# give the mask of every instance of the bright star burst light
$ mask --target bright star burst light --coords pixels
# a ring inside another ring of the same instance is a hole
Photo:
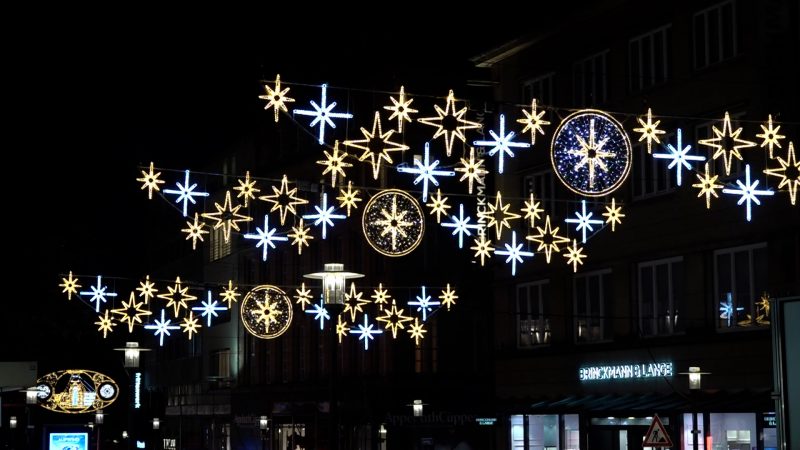
[[[535,227],[535,219],[541,219],[541,213],[544,212],[544,209],[540,207],[541,203],[536,201],[533,193],[529,193],[529,201],[525,201],[522,210],[525,214],[524,219],[530,219],[530,227]]]
[[[448,311],[450,310],[451,306],[455,305],[456,301],[459,297],[456,295],[456,291],[451,289],[450,284],[448,283],[445,290],[442,290],[442,294],[438,297],[441,301],[442,305],[446,306]]]
[[[139,296],[144,298],[144,304],[148,304],[150,299],[155,297],[158,291],[155,287],[155,283],[151,282],[149,279],[149,275],[147,275],[145,281],[139,283],[139,287],[136,288],[136,291],[139,291]]]
[[[71,270],[67,278],[62,278],[62,283],[58,286],[63,288],[62,293],[67,293],[68,297],[70,301],[73,294],[78,295],[78,288],[82,287],[78,282],[78,278],[73,278],[73,274]]]
[[[773,128],[773,123],[771,113],[768,117],[767,126],[761,125],[760,126],[764,132],[760,134],[756,134],[756,137],[764,139],[759,147],[763,147],[767,146],[769,151],[769,158],[773,160],[773,148],[776,147],[781,148],[780,139],[784,139],[786,136],[778,134],[781,127],[780,125]]]
[[[693,169],[689,161],[705,161],[705,156],[695,155],[688,155],[688,153],[691,149],[691,145],[682,146],[682,131],[679,127],[677,130],[677,148],[670,143],[667,143],[667,150],[670,152],[666,154],[660,153],[656,153],[652,155],[654,158],[661,159],[668,159],[672,160],[668,167],[668,169],[676,168],[677,180],[677,185],[681,187],[682,181],[682,170],[684,166],[688,170]]]
[[[310,125],[312,128],[319,123],[319,128],[318,142],[320,145],[324,144],[324,137],[326,124],[332,128],[337,128],[331,118],[341,118],[348,119],[353,117],[353,114],[345,113],[332,112],[337,103],[333,101],[329,106],[327,103],[327,84],[321,84],[321,98],[319,106],[313,99],[309,102],[314,110],[308,110],[294,109],[292,113],[296,114],[314,117]]]
[[[310,289],[307,289],[303,281],[300,288],[295,288],[296,295],[292,297],[296,299],[296,304],[300,305],[301,310],[305,310],[305,307],[310,306],[312,298]]]
[[[551,122],[541,119],[546,112],[545,110],[537,112],[537,100],[533,97],[531,104],[531,109],[530,113],[524,109],[522,111],[526,118],[522,119],[517,119],[517,122],[526,125],[522,131],[522,135],[530,130],[531,136],[531,145],[535,145],[537,132],[540,134],[545,135],[542,125],[550,125]]]
[[[745,309],[742,307],[734,307],[732,297],[732,295],[729,291],[726,295],[726,299],[725,302],[720,302],[720,319],[727,319],[727,326],[730,327],[736,313]]]
[[[441,161],[437,160],[430,163],[430,154],[429,143],[426,141],[424,148],[424,158],[422,163],[416,159],[413,162],[416,168],[402,167],[398,167],[397,171],[401,173],[409,173],[418,175],[412,183],[416,186],[421,180],[423,183],[423,193],[422,198],[423,202],[427,202],[429,182],[433,183],[435,186],[439,186],[439,181],[434,177],[439,176],[455,176],[455,172],[448,170],[435,170]]]
[[[388,291],[383,288],[382,283],[379,283],[379,287],[376,289],[374,289],[374,292],[371,297],[376,305],[378,305],[379,310],[383,311],[384,305],[388,305],[388,300],[392,298]]]
[[[403,315],[404,309],[398,309],[395,300],[392,300],[391,307],[383,309],[383,314],[385,315],[375,318],[379,322],[385,322],[384,327],[392,332],[393,339],[396,339],[398,330],[405,328],[404,323],[407,322],[412,321],[412,317],[406,316]]]
[[[259,285],[249,291],[242,301],[240,309],[240,315],[242,322],[249,333],[260,339],[271,339],[276,338],[284,334],[291,324],[293,313],[292,302],[283,290],[271,285]]]
[[[185,218],[187,215],[187,209],[188,201],[196,205],[195,196],[206,197],[210,196],[208,192],[195,192],[197,185],[197,183],[190,184],[189,178],[190,174],[190,170],[185,170],[185,176],[184,183],[176,182],[178,190],[169,189],[165,189],[163,193],[168,194],[177,195],[175,202],[179,203],[183,202],[182,213]]]
[[[499,152],[498,172],[502,174],[504,170],[504,154],[512,158],[515,156],[511,148],[529,148],[531,144],[512,141],[516,133],[512,131],[505,133],[505,116],[501,113],[499,120],[500,120],[499,129],[499,134],[492,130],[488,131],[494,140],[479,140],[473,141],[473,145],[478,146],[487,146],[492,147],[488,152],[488,156],[493,156]]]
[[[142,323],[142,317],[152,315],[151,311],[141,308],[146,303],[142,302],[136,302],[136,297],[135,292],[131,292],[129,298],[128,302],[123,301],[121,308],[114,309],[110,310],[113,314],[120,315],[119,322],[128,324],[129,333],[132,333],[135,323]]]
[[[464,235],[471,236],[470,229],[478,231],[481,227],[479,223],[470,224],[471,217],[468,216],[464,217],[464,208],[463,204],[459,204],[459,216],[451,215],[453,222],[442,223],[441,226],[453,229],[452,235],[458,234],[459,238],[459,248],[463,248],[463,239]]]
[[[247,233],[242,236],[246,239],[258,240],[256,247],[262,247],[262,260],[266,262],[268,254],[268,247],[275,248],[274,241],[280,241],[284,242],[288,241],[288,237],[282,236],[275,236],[276,228],[269,229],[268,215],[264,215],[264,227],[263,228],[256,227],[256,234]]]
[[[264,85],[265,91],[266,91],[265,95],[259,95],[259,99],[269,100],[263,109],[267,110],[272,107],[274,110],[274,120],[277,124],[279,120],[279,115],[280,111],[288,112],[286,103],[294,102],[296,100],[286,95],[290,89],[290,88],[281,89],[281,84],[280,75],[276,74],[275,87],[273,88],[268,85]],[[335,104],[330,107],[336,106]],[[323,96],[325,95],[323,90]]]
[[[171,285],[167,287],[168,293],[159,294],[158,297],[168,301],[167,308],[171,306],[174,308],[174,315],[176,318],[179,316],[181,308],[189,309],[187,302],[191,301],[195,301],[197,297],[189,294],[188,293],[189,286],[183,286],[180,277],[177,277],[173,288]]]
[[[507,256],[506,263],[511,262],[512,268],[512,276],[516,276],[516,262],[523,263],[523,256],[528,257],[533,257],[535,253],[521,250],[524,244],[522,243],[517,244],[516,237],[516,231],[512,231],[512,237],[511,244],[505,243],[504,242],[505,250],[495,250],[494,254],[498,255]]]
[[[195,317],[193,311],[190,311],[188,316],[184,317],[183,321],[179,325],[180,328],[182,328],[182,332],[187,333],[188,337],[188,340],[192,340],[193,334],[196,334],[201,327],[201,326],[197,317]]]
[[[652,122],[652,111],[649,107],[646,116],[646,122],[640,117],[636,118],[641,126],[640,128],[634,128],[633,131],[640,133],[640,137],[638,142],[646,141],[648,155],[652,152],[652,143],[654,142],[660,145],[660,140],[658,136],[666,133],[665,131],[658,129],[658,127],[661,121],[659,120]]]
[[[497,240],[501,239],[503,227],[511,229],[510,220],[515,220],[521,217],[519,214],[509,212],[510,204],[503,204],[501,191],[497,191],[497,195],[494,203],[487,203],[487,209],[485,212],[479,213],[479,216],[487,221],[487,227],[495,227]]]
[[[363,150],[362,154],[358,159],[362,162],[369,159],[373,169],[373,176],[376,181],[379,177],[380,167],[383,160],[388,164],[394,164],[389,152],[403,151],[410,148],[406,145],[396,142],[390,140],[395,131],[390,129],[384,133],[382,129],[380,114],[379,112],[375,112],[373,123],[371,131],[367,131],[364,127],[359,128],[365,139],[357,140],[349,140],[342,142],[346,146],[351,146]]]
[[[715,137],[698,141],[699,144],[708,146],[716,150],[711,158],[715,160],[720,156],[723,157],[726,175],[730,175],[732,162],[734,157],[741,161],[743,159],[740,150],[745,148],[754,147],[756,143],[738,138],[743,129],[740,127],[734,132],[732,129],[731,119],[729,114],[726,110],[723,122],[723,128],[721,132],[715,125],[711,127]],[[730,143],[732,143],[731,149],[725,147]]]
[[[390,101],[394,104],[389,106],[384,106],[383,108],[392,112],[388,119],[391,120],[396,117],[398,122],[397,131],[401,133],[403,132],[403,121],[412,122],[410,115],[412,113],[418,113],[418,110],[410,108],[410,105],[413,101],[413,99],[406,99],[406,95],[404,90],[404,86],[401,86],[398,99],[397,100],[392,96],[390,96]]]
[[[445,110],[437,105],[433,105],[437,115],[436,117],[417,118],[418,122],[437,128],[432,138],[433,140],[443,135],[445,143],[447,156],[451,156],[454,139],[458,137],[462,142],[466,142],[466,137],[464,131],[471,129],[478,129],[482,126],[477,122],[470,121],[465,119],[465,115],[467,111],[466,106],[456,112],[454,91],[450,89],[446,102]]]
[[[362,218],[362,228],[365,237],[370,246],[383,255],[393,257],[403,256],[413,251],[421,242],[425,229],[424,213],[416,199],[404,191],[396,189],[386,189],[371,197],[365,206]]]
[[[590,219],[594,215],[591,212],[587,213],[586,208],[586,201],[582,199],[581,203],[582,207],[581,212],[575,212],[576,218],[571,218],[565,219],[565,222],[578,224],[575,231],[582,231],[582,243],[586,244],[586,231],[594,231],[592,224],[602,225],[605,221],[596,219]]]
[[[305,311],[305,313],[310,314],[314,314],[314,320],[320,320],[320,330],[324,330],[324,321],[330,319],[330,316],[326,308],[324,307],[322,298],[320,298],[319,304],[315,304],[311,309]]]
[[[323,176],[329,173],[331,174],[331,186],[335,188],[338,175],[342,178],[346,178],[345,168],[352,167],[352,164],[345,162],[345,159],[350,155],[346,152],[339,152],[338,146],[340,141],[336,140],[331,154],[326,150],[322,151],[325,155],[326,159],[317,161],[316,163],[325,166],[325,168],[322,174]]]
[[[790,201],[792,205],[796,204],[797,191],[800,186],[800,164],[796,158],[795,153],[795,149],[791,141],[788,148],[787,157],[785,160],[781,157],[777,157],[780,167],[781,168],[767,169],[763,172],[769,176],[774,176],[780,178],[778,189],[782,189],[784,186],[788,186],[788,191],[790,195]],[[791,179],[793,170],[794,178]],[[791,171],[787,176],[787,170]]]
[[[715,175],[711,176],[711,172],[709,170],[709,163],[705,162],[705,171],[703,175],[695,174],[699,182],[691,186],[701,189],[697,196],[698,197],[705,195],[707,208],[710,209],[710,199],[712,195],[716,198],[718,198],[717,190],[723,188],[723,185],[715,182],[719,177],[719,175]]]
[[[606,217],[605,222],[611,225],[612,229],[614,233],[616,224],[621,224],[621,218],[626,216],[621,211],[621,206],[616,206],[615,198],[612,198],[611,206],[605,205],[606,212],[601,215]]]
[[[287,214],[289,212],[296,216],[296,206],[307,204],[307,200],[297,197],[297,187],[289,189],[287,176],[283,174],[280,190],[272,185],[273,194],[258,197],[258,199],[273,204],[269,212],[280,211],[280,224],[284,225]]]
[[[348,181],[347,189],[339,189],[340,195],[335,199],[339,200],[340,208],[346,208],[348,218],[351,214],[351,209],[358,209],[358,203],[364,200],[359,196],[360,190],[358,189],[352,190],[352,181]]]
[[[415,340],[415,345],[419,347],[420,339],[424,339],[424,334],[428,331],[424,329],[424,322],[420,323],[418,318],[414,317],[414,323],[409,327],[408,332],[411,338]]]
[[[554,170],[560,181],[573,192],[586,196],[604,196],[616,190],[625,180],[630,172],[631,162],[631,146],[628,136],[619,122],[608,114],[597,110],[582,110],[571,114],[562,121],[554,134],[551,147],[551,162]]]
[[[485,162],[482,158],[475,158],[475,148],[470,146],[469,159],[460,158],[461,167],[454,168],[456,172],[462,172],[463,174],[459,180],[460,181],[467,180],[468,186],[468,193],[472,195],[474,183],[480,184],[483,177],[489,173],[483,166]]]
[[[239,186],[233,187],[233,189],[239,192],[235,198],[243,197],[243,205],[248,208],[249,200],[255,200],[256,198],[255,194],[261,191],[255,187],[256,181],[250,179],[250,174],[248,170],[246,172],[245,180],[237,179]]]
[[[369,304],[369,300],[362,298],[363,292],[356,291],[355,284],[351,282],[351,284],[349,292],[345,294],[345,300],[344,302],[345,306],[342,314],[349,313],[351,322],[354,322],[356,315],[360,312],[364,313],[363,306]]]
[[[116,297],[118,294],[111,292],[107,292],[108,286],[102,286],[101,276],[99,274],[97,277],[97,282],[96,286],[89,286],[90,291],[82,291],[78,294],[83,296],[90,295],[89,302],[95,302],[95,312],[99,312],[100,307],[100,303],[106,303],[107,301],[106,297]]]
[[[117,325],[117,324],[113,322],[113,319],[109,317],[109,310],[105,310],[104,315],[98,316],[98,321],[94,323],[99,326],[98,331],[103,333],[103,338],[107,338],[107,333],[113,332],[113,327]]]
[[[559,227],[552,228],[549,215],[545,215],[545,227],[535,227],[539,234],[526,236],[526,239],[539,243],[539,245],[536,251],[545,251],[546,260],[548,264],[550,264],[552,252],[560,253],[559,244],[568,243],[569,239],[558,234]]]
[[[332,227],[334,226],[332,219],[345,219],[346,215],[336,214],[332,214],[335,209],[333,206],[328,207],[327,202],[327,193],[323,193],[322,198],[321,206],[313,205],[317,212],[316,214],[308,214],[301,216],[305,219],[315,219],[313,225],[318,226],[322,223],[322,239],[326,239],[327,229],[328,225]]]
[[[583,254],[583,248],[577,246],[577,242],[574,238],[573,241],[572,246],[566,246],[565,249],[567,252],[563,255],[567,260],[567,264],[573,264],[573,271],[577,273],[577,266],[583,264],[583,259],[587,257],[587,255]]]
[[[337,334],[338,343],[342,344],[342,340],[350,331],[350,327],[347,326],[347,323],[342,321],[342,314],[337,315],[337,323],[335,328],[336,336]]]
[[[751,184],[750,173],[750,166],[748,163],[745,167],[745,182],[743,183],[737,179],[736,182],[739,187],[738,189],[733,189],[723,188],[722,192],[726,194],[741,195],[741,197],[737,203],[738,206],[746,202],[746,217],[748,222],[751,221],[751,203],[755,202],[757,206],[761,204],[760,200],[756,197],[760,196],[771,196],[775,194],[771,189],[763,190],[756,189],[760,181],[761,180],[754,180]]]
[[[232,304],[238,301],[237,297],[241,295],[238,291],[238,287],[232,286],[232,280],[229,279],[228,286],[223,289],[221,301],[228,303],[227,304],[228,309],[231,309]]]
[[[491,258],[491,253],[495,251],[495,249],[492,245],[492,241],[486,239],[486,237],[480,234],[476,240],[474,238],[475,246],[469,248],[475,251],[474,257],[480,257],[481,266],[484,266],[485,262],[485,258]]]
[[[209,231],[202,229],[205,227],[205,223],[199,221],[198,213],[195,212],[194,221],[192,222],[187,221],[186,224],[188,228],[181,229],[181,231],[187,233],[186,240],[192,239],[193,250],[197,249],[196,248],[196,244],[198,240],[204,243],[203,234],[208,234]]]
[[[422,285],[422,291],[421,295],[416,295],[416,300],[407,302],[409,306],[417,306],[417,311],[421,312],[423,322],[427,321],[427,313],[432,311],[432,306],[439,306],[441,303],[437,300],[432,300],[431,296],[426,294],[426,287]]]
[[[203,213],[202,217],[216,221],[212,228],[215,229],[223,228],[224,241],[228,242],[230,239],[231,230],[241,231],[237,223],[253,221],[252,217],[237,212],[243,207],[238,204],[234,208],[232,205],[230,191],[226,191],[224,205],[215,202],[214,206],[218,212],[212,213]]]
[[[197,307],[193,307],[192,310],[197,311],[201,311],[201,317],[207,317],[207,327],[211,327],[211,323],[212,317],[219,317],[217,311],[224,311],[228,309],[224,306],[218,306],[218,301],[212,299],[212,293],[209,289],[207,292],[207,301],[201,301],[201,306]]]
[[[302,250],[304,245],[308,247],[310,246],[309,241],[315,238],[309,234],[310,227],[304,225],[304,218],[300,218],[298,225],[293,227],[291,232],[287,234],[287,237],[292,239],[291,245],[297,245],[298,249],[298,254],[302,254]]]
[[[437,223],[441,223],[441,215],[443,214],[448,215],[447,210],[451,208],[451,206],[447,204],[448,197],[442,198],[440,189],[437,189],[436,195],[431,197],[431,202],[425,205],[431,208],[430,215],[436,214]]]
[[[154,335],[159,337],[159,345],[163,347],[164,335],[171,336],[170,330],[176,330],[180,329],[180,325],[170,325],[172,319],[165,319],[165,311],[166,310],[162,309],[160,319],[156,319],[154,325],[152,324],[145,325],[144,328],[150,330],[154,330]]]
[[[152,199],[153,191],[160,191],[159,183],[160,185],[166,182],[163,180],[159,179],[161,172],[154,172],[154,166],[153,162],[150,162],[149,171],[141,170],[142,178],[138,178],[135,180],[143,183],[141,187],[141,190],[148,189],[148,199]]]
[[[364,346],[365,350],[368,350],[368,345],[370,340],[374,340],[373,334],[374,335],[383,333],[383,331],[379,329],[372,329],[376,325],[368,323],[368,315],[364,313],[364,321],[363,325],[358,323],[358,330],[352,329],[349,334],[355,334],[359,335],[359,340],[364,340]]]

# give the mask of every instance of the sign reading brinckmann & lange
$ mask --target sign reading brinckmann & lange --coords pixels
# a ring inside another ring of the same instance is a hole
[[[579,368],[579,377],[580,381],[597,381],[610,380],[641,379],[659,377],[673,377],[673,364],[670,362],[662,362],[660,363],[634,364],[595,366]]]

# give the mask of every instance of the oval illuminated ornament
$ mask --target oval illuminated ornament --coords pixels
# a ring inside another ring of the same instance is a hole
[[[71,369],[48,373],[38,379],[35,387],[39,392],[37,396],[41,406],[55,412],[73,414],[93,412],[107,407],[116,400],[119,394],[119,387],[113,379],[104,374],[91,370]]]

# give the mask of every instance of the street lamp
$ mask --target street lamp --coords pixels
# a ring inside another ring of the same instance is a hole
[[[324,266],[324,271],[304,275],[305,278],[316,279],[323,279],[323,300],[325,304],[344,305],[346,279],[363,278],[365,276],[362,274],[344,271],[344,265],[340,263],[326,263]]]
[[[160,428],[160,419],[157,417],[156,417],[152,419],[152,429],[155,430],[159,430]]]
[[[409,406],[412,406],[413,416],[415,417],[419,417],[423,416],[423,409],[424,405],[422,401],[423,400],[415,399],[417,400],[413,400],[413,403]]]
[[[693,366],[689,368],[689,372],[681,372],[680,375],[688,375],[689,379],[689,390],[699,390],[701,387],[701,381],[702,375],[709,375],[712,373],[706,372],[701,372],[700,367]]]
[[[31,405],[37,404],[38,400],[38,396],[40,391],[35,387],[32,387],[25,390],[26,396],[26,404]]]
[[[12,429],[16,429],[17,425],[17,417],[15,416],[10,416],[9,421],[9,427]]]
[[[100,425],[104,423],[104,413],[102,409],[101,409],[97,411],[95,415],[95,423],[98,425]]]
[[[267,416],[263,415],[259,417],[259,428],[261,431],[262,448],[266,448],[266,443],[268,434],[269,426],[269,420]]]
[[[149,351],[151,350],[148,348],[144,348],[139,346],[138,342],[126,342],[125,347],[121,348],[115,348],[114,350],[120,351],[124,352],[124,368],[138,368],[140,363],[140,352]]]

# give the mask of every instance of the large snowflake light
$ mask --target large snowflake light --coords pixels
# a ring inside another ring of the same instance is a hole
[[[345,113],[332,112],[337,103],[333,101],[329,106],[327,103],[327,84],[321,85],[321,98],[319,106],[313,99],[309,102],[314,110],[309,110],[293,109],[294,114],[309,116],[314,118],[310,124],[310,128],[319,125],[318,143],[321,145],[324,144],[325,127],[327,125],[333,128],[337,128],[331,118],[341,118],[348,119],[353,117],[353,114]]]
[[[464,208],[463,204],[459,204],[459,216],[451,215],[452,222],[441,223],[441,226],[448,228],[453,228],[452,236],[458,234],[459,244],[459,248],[463,248],[463,240],[464,236],[471,236],[472,234],[469,230],[478,230],[483,226],[477,223],[470,224],[471,218],[470,216],[464,216]]]
[[[288,241],[288,237],[282,236],[275,236],[276,228],[269,229],[268,215],[264,215],[264,227],[263,228],[256,227],[256,233],[254,234],[248,233],[243,235],[245,239],[258,240],[256,247],[262,247],[262,260],[266,262],[268,254],[268,247],[275,248],[274,241],[281,241],[285,242]]]
[[[268,285],[261,285],[254,288],[246,295],[241,304],[240,311],[241,320],[248,332],[259,339],[273,339],[283,334],[290,326],[293,314],[293,310],[291,301],[284,291],[274,286]]]
[[[775,194],[771,189],[763,190],[756,189],[760,181],[761,180],[755,180],[751,182],[750,166],[748,163],[745,167],[745,181],[743,184],[741,180],[736,180],[736,184],[740,187],[737,189],[731,189],[725,188],[721,191],[726,194],[738,195],[742,196],[736,204],[741,205],[746,202],[746,217],[748,222],[751,221],[751,203],[754,203],[759,206],[761,203],[757,196],[771,196]]]
[[[456,172],[448,170],[438,170],[436,169],[440,162],[438,159],[430,163],[430,145],[426,141],[424,148],[424,158],[422,163],[416,159],[413,162],[416,167],[398,167],[397,171],[401,173],[409,173],[418,175],[412,183],[416,186],[421,180],[423,184],[423,192],[422,197],[423,203],[427,201],[429,185],[429,181],[436,186],[440,186],[436,178],[438,176],[454,176]]]
[[[165,189],[164,193],[178,196],[174,202],[179,203],[183,202],[182,211],[184,217],[186,217],[188,213],[187,214],[188,201],[196,205],[196,201],[194,197],[198,196],[203,197],[207,197],[211,194],[207,192],[194,192],[197,187],[197,183],[190,184],[189,178],[190,176],[190,171],[186,169],[184,183],[178,182],[176,183],[177,189]]]
[[[586,235],[587,231],[594,231],[593,224],[598,225],[602,225],[605,221],[597,219],[592,219],[593,213],[586,211],[586,201],[582,199],[581,203],[582,207],[581,212],[575,212],[576,218],[571,218],[565,219],[565,222],[577,224],[576,231],[582,231],[582,243],[586,244]]]
[[[307,214],[302,217],[305,219],[314,219],[313,225],[318,226],[322,223],[322,239],[326,239],[327,230],[327,226],[334,227],[333,219],[345,219],[346,215],[337,214],[333,214],[335,208],[332,206],[328,207],[327,200],[327,193],[323,193],[321,206],[313,205],[317,212],[314,214]]]
[[[467,120],[465,117],[467,110],[466,106],[456,111],[454,91],[450,89],[446,102],[445,110],[438,105],[434,105],[437,116],[433,117],[419,118],[418,121],[424,124],[437,128],[432,139],[443,136],[445,143],[447,156],[451,156],[454,141],[457,136],[462,142],[466,142],[466,138],[464,131],[471,129],[477,129],[481,127],[480,123]]]
[[[677,185],[681,187],[682,181],[682,170],[684,167],[688,170],[693,169],[689,161],[705,161],[705,156],[693,155],[688,155],[688,153],[691,149],[691,145],[683,146],[682,139],[682,131],[679,127],[677,130],[677,148],[668,142],[666,146],[669,153],[654,153],[652,157],[659,159],[670,159],[671,163],[668,165],[668,169],[676,168],[676,173]]]
[[[511,244],[505,243],[504,242],[505,250],[495,250],[494,254],[498,255],[507,256],[506,263],[511,263],[512,267],[512,276],[516,276],[516,262],[523,263],[523,257],[533,257],[535,253],[522,250],[524,243],[517,243],[516,236],[516,231],[512,231],[512,237]]]
[[[421,242],[425,229],[424,215],[419,204],[414,197],[401,190],[389,189],[380,192],[371,198],[364,208],[362,219],[362,229],[367,242],[377,251],[386,256],[397,257],[406,255],[413,251]]]
[[[490,130],[489,133],[493,139],[491,140],[477,140],[472,143],[477,146],[487,146],[492,148],[488,152],[489,157],[499,153],[498,171],[501,175],[504,170],[504,156],[507,155],[512,159],[515,155],[510,148],[529,148],[531,144],[511,141],[515,136],[515,132],[511,131],[507,133],[505,131],[505,116],[501,113],[499,120],[499,134],[494,132],[494,130]]]

